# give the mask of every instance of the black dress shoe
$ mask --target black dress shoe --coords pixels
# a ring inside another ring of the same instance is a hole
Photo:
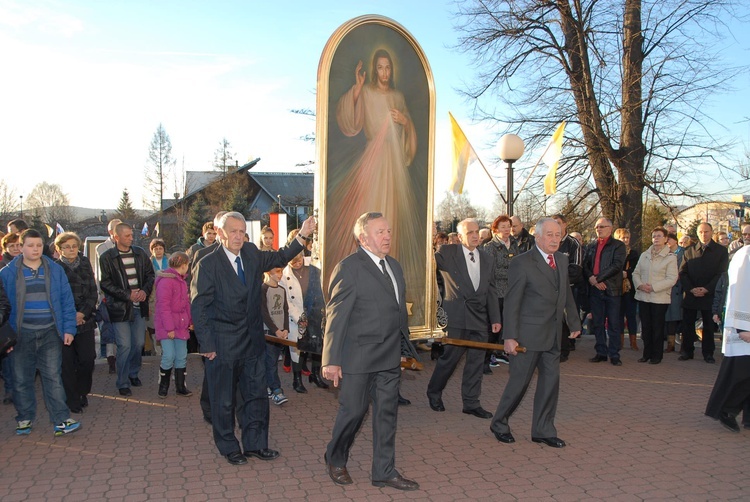
[[[445,411],[445,407],[444,406],[441,398],[433,398],[428,396],[429,405],[432,410],[435,411],[439,412],[443,412]]]
[[[83,411],[82,407],[69,407],[69,411],[72,413],[76,414],[80,414],[84,412]]]
[[[589,362],[595,363],[608,361],[607,360],[607,356],[599,355],[597,355],[590,359],[589,358]]]
[[[407,479],[403,477],[399,474],[388,480],[380,481],[373,480],[372,483],[373,486],[380,487],[388,486],[397,489],[405,491],[411,491],[419,489],[419,485],[414,481]]]
[[[542,443],[555,448],[562,448],[566,446],[566,443],[561,439],[556,437],[552,437],[542,438],[532,437],[532,441],[536,443]]]
[[[204,421],[208,423],[208,424],[212,424],[212,420],[211,416],[208,416],[204,415],[203,417]]]
[[[139,387],[143,385],[142,384],[141,380],[137,377],[133,378],[132,377],[128,379],[130,380],[131,386],[135,387]]]
[[[650,361],[650,358],[642,357],[638,359],[637,362],[641,363],[645,363]]]
[[[483,375],[492,375],[493,373],[490,367],[489,366],[485,366],[483,370]]]
[[[685,361],[690,360],[694,358],[694,354],[690,353],[681,353],[679,357],[678,358],[679,361]]]
[[[411,403],[411,401],[401,396],[400,392],[398,395],[398,404],[401,405],[410,405]]]
[[[489,419],[493,417],[493,414],[486,410],[480,407],[472,409],[465,409],[461,411],[465,414],[469,414],[483,419]]]
[[[565,355],[561,355],[560,358],[560,362],[566,362],[569,358],[569,356]]]
[[[224,456],[230,464],[235,465],[242,465],[247,464],[247,460],[240,451],[235,451]]]
[[[715,362],[715,361],[714,357],[709,355],[709,356],[704,357],[705,362],[710,364],[714,364]]]
[[[656,364],[660,364],[662,360],[660,359],[651,359],[649,362],[649,364],[655,365]]]
[[[84,408],[88,406],[88,399],[86,395],[82,395],[81,398],[81,406],[84,407]]]
[[[346,467],[336,467],[331,465],[327,465],[328,474],[335,484],[340,485],[348,485],[354,483],[348,472]]]
[[[611,358],[611,360],[610,361],[613,366],[622,366],[622,362],[621,362],[620,358]]]
[[[512,433],[498,433],[493,431],[494,436],[495,436],[498,441],[503,443],[510,444],[515,442],[515,438],[513,437]]]
[[[737,422],[735,417],[732,416],[725,412],[721,412],[719,418],[720,423],[726,428],[730,431],[738,433],[740,432],[740,428]]]
[[[121,388],[117,390],[119,390],[119,394],[122,396],[132,396],[132,392],[130,388]]]
[[[277,458],[281,455],[277,450],[267,449],[245,451],[244,456],[249,458],[252,457],[260,459],[265,461],[272,460]]]

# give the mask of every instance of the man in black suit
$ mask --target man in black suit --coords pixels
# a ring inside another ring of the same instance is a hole
[[[510,360],[509,378],[493,419],[490,429],[499,441],[505,443],[515,442],[508,423],[509,419],[522,400],[535,370],[538,370],[538,379],[534,401],[532,432],[532,441],[559,448],[564,447],[566,442],[558,438],[554,422],[559,392],[560,342],[564,320],[569,324],[573,339],[581,333],[580,319],[568,278],[568,257],[558,251],[562,235],[561,227],[554,219],[544,218],[537,223],[535,231],[535,246],[512,260],[509,269],[508,289],[503,310],[505,351],[514,357]],[[518,353],[516,349],[520,345],[526,348],[526,352]]]
[[[709,223],[701,223],[697,229],[699,242],[685,249],[684,255],[680,268],[679,278],[685,295],[682,303],[683,313],[683,341],[680,355],[678,360],[685,361],[694,358],[694,343],[697,338],[695,327],[695,323],[699,310],[703,319],[702,354],[706,363],[715,364],[714,353],[715,347],[712,308],[716,286],[719,279],[728,269],[728,253],[726,248],[712,240],[713,230]]]
[[[373,486],[388,486],[402,490],[417,490],[418,484],[401,476],[395,468],[395,440],[400,376],[401,339],[409,333],[405,298],[406,287],[400,263],[388,255],[391,248],[391,227],[381,213],[371,212],[359,216],[354,227],[354,234],[360,247],[336,266],[330,280],[322,361],[322,376],[333,381],[335,388],[341,383],[338,412],[325,456],[329,476],[338,485],[352,484],[352,480],[346,468],[351,447],[372,401],[373,446],[372,481]]]
[[[197,263],[191,285],[192,311],[193,321],[203,357],[207,358],[205,368],[208,382],[214,440],[220,452],[233,465],[245,464],[247,456],[269,461],[280,456],[277,451],[268,449],[269,406],[267,397],[265,373],[265,342],[261,312],[261,288],[263,272],[286,264],[304,248],[304,238],[312,234],[315,224],[311,217],[304,222],[298,238],[288,246],[276,252],[261,252],[254,244],[245,242],[246,226],[244,216],[236,212],[230,212],[221,217],[221,245]],[[239,388],[240,398],[236,403],[241,428],[244,457],[234,433],[234,419],[235,405],[233,397]]]
[[[488,325],[494,334],[501,330],[499,305],[494,277],[495,264],[491,255],[477,248],[480,241],[478,222],[474,219],[466,219],[457,224],[462,245],[444,244],[435,254],[438,272],[442,275],[445,286],[443,306],[448,318],[448,335],[452,338],[480,342],[488,342]],[[434,411],[445,411],[442,399],[442,392],[462,356],[467,353],[463,372],[462,387],[463,413],[486,419],[492,418],[492,414],[481,407],[480,398],[485,350],[447,345],[437,363],[427,389],[429,404]]]

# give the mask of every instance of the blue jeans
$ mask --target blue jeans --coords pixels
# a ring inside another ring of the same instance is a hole
[[[129,378],[137,378],[141,367],[142,357],[142,352],[145,342],[145,319],[141,316],[139,308],[134,308],[133,320],[129,322],[119,322],[113,323],[117,348],[116,359],[117,380],[116,385],[118,389],[129,388],[130,384]]]
[[[165,339],[161,340],[162,352],[161,364],[160,365],[162,369],[181,368],[186,368],[187,354],[187,340],[178,339]]]
[[[622,321],[623,319],[620,313],[621,301],[621,296],[610,296],[605,292],[592,287],[590,294],[590,306],[592,317],[591,327],[596,339],[595,348],[597,355],[603,356],[607,356],[611,359],[619,359],[619,352],[621,348],[621,336],[623,332]],[[607,337],[609,337],[609,343],[607,343]]]
[[[18,338],[18,342],[14,349],[13,378],[14,387],[13,392],[14,404],[18,414],[15,420],[20,421],[28,420],[34,421],[36,417],[35,376],[37,369],[41,376],[44,401],[52,424],[57,425],[70,418],[70,412],[66,403],[66,396],[61,378],[62,355],[62,341],[54,326],[49,328],[38,330],[29,330],[21,329]]]
[[[271,343],[266,343],[266,356],[265,354],[266,367],[265,371],[266,377],[266,385],[273,391],[281,388],[281,385],[277,367],[279,356],[283,348],[282,345]]]

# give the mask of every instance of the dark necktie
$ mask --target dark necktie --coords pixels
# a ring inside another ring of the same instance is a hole
[[[379,262],[383,273],[390,289],[394,294],[395,297],[395,292],[392,280],[390,275],[387,270],[385,263],[385,260],[381,259]]]
[[[244,285],[246,285],[246,280],[241,259],[238,255],[235,260],[235,261],[237,265],[237,273],[239,278],[243,284]]]
[[[471,262],[476,262],[474,255],[473,251],[472,253],[471,251],[469,254]]]

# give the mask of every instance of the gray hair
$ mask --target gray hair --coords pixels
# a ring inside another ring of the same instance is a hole
[[[477,224],[475,225],[479,226],[478,220],[475,218],[466,218],[458,223],[457,226],[457,232],[463,235],[465,234],[465,232],[467,224],[472,223]]]
[[[107,229],[110,234],[114,232],[117,225],[123,222],[119,219],[113,219],[109,221]]]
[[[613,221],[608,218],[605,217],[601,217],[596,221],[600,220],[604,220],[608,225],[613,226]]]
[[[561,228],[558,222],[553,218],[547,217],[541,218],[543,219],[538,220],[535,226],[535,235],[542,235],[543,231],[543,227],[546,223],[551,222],[557,225]]]
[[[238,212],[228,212],[221,216],[219,222],[220,228],[224,229],[227,220],[231,218],[238,220],[246,224],[246,221],[244,215]]]
[[[353,228],[353,233],[356,241],[359,242],[361,235],[365,233],[365,229],[368,223],[372,220],[382,218],[384,217],[382,213],[378,212],[366,212],[357,218]]]
[[[217,212],[213,220],[214,227],[219,228],[221,227],[221,218],[229,211],[221,211]],[[243,220],[244,222],[244,217]]]

